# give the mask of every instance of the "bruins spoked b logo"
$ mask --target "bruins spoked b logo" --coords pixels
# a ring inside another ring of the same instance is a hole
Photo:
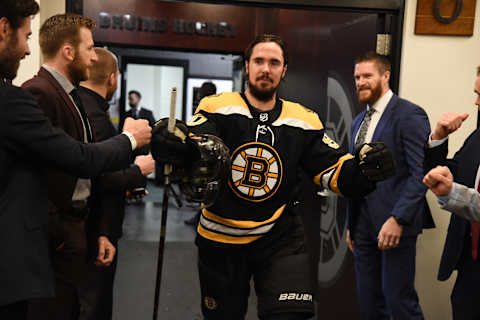
[[[274,195],[281,183],[283,171],[281,160],[277,152],[272,146],[258,142],[253,142],[242,145],[232,153],[232,173],[229,185],[237,196],[252,202],[259,202],[267,199]]]

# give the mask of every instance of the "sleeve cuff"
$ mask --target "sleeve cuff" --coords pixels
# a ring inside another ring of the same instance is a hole
[[[131,133],[127,131],[123,131],[122,134],[126,135],[129,139],[131,144],[132,150],[132,151],[136,149],[137,145],[136,141],[134,137]]]
[[[449,200],[455,192],[455,184],[457,183],[453,183],[452,186],[452,188],[449,194],[447,195],[441,196],[437,196],[437,200],[440,206],[441,207],[445,206],[448,202]]]
[[[448,138],[449,137],[446,137],[440,140],[432,140],[431,135],[430,133],[428,141],[428,146],[429,148],[433,148],[438,146],[444,143]]]

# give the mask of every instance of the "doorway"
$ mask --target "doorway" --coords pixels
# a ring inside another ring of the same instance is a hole
[[[186,56],[198,55],[199,63],[189,62],[187,78],[233,81],[233,91],[242,91],[242,72],[241,52],[257,33],[275,33],[281,35],[289,47],[290,61],[286,78],[280,89],[280,97],[300,103],[319,113],[329,136],[345,147],[349,140],[349,130],[352,119],[362,108],[355,99],[353,76],[353,62],[355,57],[367,51],[376,51],[378,35],[388,35],[390,50],[389,57],[392,62],[391,86],[394,92],[398,89],[400,47],[403,17],[403,0],[379,1],[375,0],[359,2],[354,0],[250,1],[173,1],[143,0],[129,1],[120,12],[114,0],[97,1],[84,0],[85,14],[96,19],[100,13],[110,15],[117,24],[97,30],[94,37],[98,44],[106,45],[119,56],[120,61],[126,56],[147,58],[189,60]],[[318,302],[317,319],[337,319],[358,318],[352,257],[345,245],[345,204],[343,200],[316,187],[308,179],[303,182],[302,210],[306,228],[308,245],[311,254],[312,282],[318,288],[316,298]],[[190,274],[182,280],[183,270],[173,270],[170,281],[176,281],[179,288],[187,288],[191,301],[172,285],[167,287],[165,294],[175,297],[167,300],[175,303],[162,305],[165,311],[162,317],[169,319],[190,319],[198,316],[199,304],[197,289]],[[211,23],[215,22],[217,27],[225,23],[230,28],[227,36],[198,32],[192,27],[199,25],[201,32]],[[166,27],[160,31],[145,30],[144,20],[154,17]],[[195,264],[194,249],[193,254],[184,257],[187,263]],[[184,108],[183,119],[190,115],[189,103]],[[171,251],[172,256],[181,259],[180,251]],[[167,232],[167,243],[172,232],[177,227],[173,226]],[[229,75],[218,75],[219,70],[225,71]],[[159,205],[152,199],[152,208]],[[246,319],[256,319],[254,313]],[[194,267],[187,272],[196,272]]]

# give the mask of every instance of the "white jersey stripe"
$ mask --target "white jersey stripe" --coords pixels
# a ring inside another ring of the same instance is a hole
[[[203,227],[213,231],[221,232],[221,233],[234,236],[247,236],[262,235],[270,231],[275,224],[275,222],[255,228],[249,229],[238,229],[229,227],[215,222],[207,219],[201,214],[200,222]]]
[[[278,119],[272,123],[272,126],[277,126],[286,125],[288,126],[300,128],[306,130],[317,130],[317,129],[305,121],[301,120],[302,119],[290,118],[281,118],[283,119]]]

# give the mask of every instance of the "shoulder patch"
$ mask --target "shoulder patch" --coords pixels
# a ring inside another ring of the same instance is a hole
[[[196,126],[204,123],[209,120],[203,114],[199,113],[198,113],[194,115],[191,120],[187,122],[187,126]]]
[[[325,144],[330,147],[334,149],[339,149],[340,146],[339,146],[337,142],[336,142],[332,139],[325,133],[322,139]]]

